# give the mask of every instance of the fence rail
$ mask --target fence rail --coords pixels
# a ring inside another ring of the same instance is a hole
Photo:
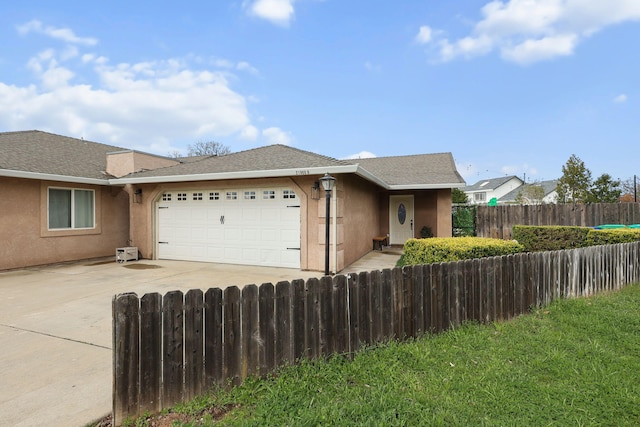
[[[336,354],[350,354],[364,346],[392,339],[400,339],[439,332],[469,320],[488,322],[508,319],[528,311],[530,307],[544,305],[555,299],[589,295],[599,291],[617,289],[640,279],[640,242],[560,251],[521,254],[448,263],[432,264],[289,282],[217,289],[168,292],[163,296],[156,293],[146,294],[140,298],[133,293],[116,295],[113,299],[113,408],[114,426],[146,412],[155,413],[216,386],[239,383],[250,375],[264,375],[285,364],[292,363],[301,358],[314,359]]]
[[[640,203],[596,203],[592,204],[559,204],[525,205],[477,206],[476,235],[480,237],[489,237],[511,240],[512,226],[517,225],[549,225],[572,226],[586,226],[590,227],[605,224],[635,224],[640,223]]]

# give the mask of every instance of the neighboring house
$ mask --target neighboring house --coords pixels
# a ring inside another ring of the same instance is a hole
[[[552,204],[557,203],[557,193],[556,189],[558,181],[556,180],[547,180],[523,185],[517,188],[498,199],[499,204],[520,204],[524,205],[539,204]],[[540,194],[541,198],[535,197],[538,195],[536,191],[528,191],[532,187],[537,187],[541,188]]]
[[[466,193],[471,204],[487,204],[494,198],[499,201],[502,197],[523,185],[524,181],[515,176],[507,176],[503,177],[481,180],[472,185],[463,188],[462,190]]]
[[[337,179],[332,193],[330,223],[330,265],[333,272],[340,271],[372,249],[372,239],[377,236],[389,236],[389,244],[402,244],[428,225],[436,236],[451,236],[451,189],[465,186],[450,153],[349,160],[340,160],[281,145],[273,145],[221,156],[173,159],[38,131],[0,133],[0,241],[0,270],[49,263],[114,255],[117,247],[136,246],[143,258],[183,260],[297,268],[324,271],[326,203],[319,179],[327,172]]]

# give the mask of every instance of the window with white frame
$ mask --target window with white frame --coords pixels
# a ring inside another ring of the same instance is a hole
[[[484,192],[480,192],[478,193],[474,193],[474,201],[477,202],[482,202],[486,201],[486,193]]]
[[[172,197],[171,193],[163,193],[162,197],[162,201],[171,201]]]
[[[199,192],[195,193],[193,193],[192,198],[195,201],[199,201],[203,200],[203,193]]]
[[[294,191],[292,190],[283,190],[283,198],[286,199],[294,199],[296,196]]]
[[[209,195],[209,200],[215,201],[220,200],[220,193],[218,192],[210,192]]]
[[[226,200],[237,200],[238,198],[238,196],[237,191],[227,191],[226,194]]]
[[[254,191],[245,191],[244,194],[244,199],[247,200],[255,200],[256,198],[256,192]]]
[[[95,227],[95,190],[59,188],[48,188],[48,229],[87,229]]]

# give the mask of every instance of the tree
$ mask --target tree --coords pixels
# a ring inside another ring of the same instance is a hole
[[[188,145],[188,156],[221,156],[229,154],[231,151],[229,147],[221,143],[214,141],[210,141],[204,142],[200,141],[195,143],[194,145]]]
[[[622,195],[620,199],[621,202],[634,202],[640,195],[640,183],[635,176],[632,178],[630,178],[622,182],[621,185]]]
[[[181,152],[177,150],[172,150],[174,151],[169,152],[167,156],[171,158],[176,159],[181,158],[182,156]]]
[[[563,175],[558,181],[556,189],[559,203],[583,203],[588,201],[590,190],[592,184],[591,179],[591,171],[587,169],[583,161],[573,154],[562,168]]]
[[[617,203],[620,201],[620,197],[622,193],[620,180],[613,180],[611,176],[605,173],[594,181],[590,189],[587,201],[593,203]]]
[[[522,187],[515,198],[515,202],[519,204],[526,205],[524,204],[535,205],[542,204],[542,201],[545,195],[544,189],[542,186],[534,184],[528,184]]]
[[[457,204],[466,204],[468,203],[468,199],[467,194],[458,188],[454,188],[453,190],[452,188],[452,203]]]

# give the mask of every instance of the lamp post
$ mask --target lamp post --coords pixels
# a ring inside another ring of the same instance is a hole
[[[330,203],[331,193],[335,184],[336,179],[327,173],[319,179],[325,191],[326,206],[325,225],[325,276],[329,275],[329,246],[330,224]]]

